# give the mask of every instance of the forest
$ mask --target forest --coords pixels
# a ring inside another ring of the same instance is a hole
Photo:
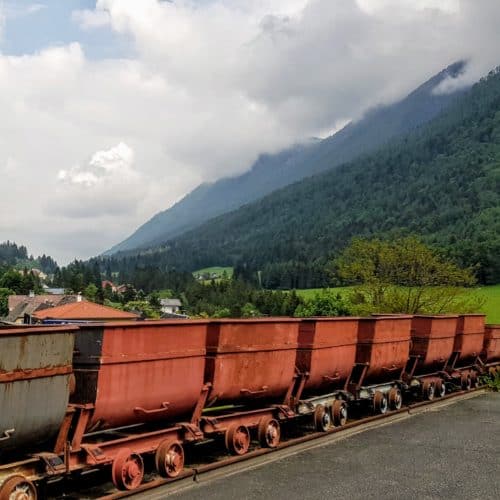
[[[236,266],[268,288],[321,287],[332,283],[325,270],[327,263],[349,244],[353,237],[379,237],[388,239],[414,234],[460,265],[474,266],[479,283],[485,284],[500,283],[500,142],[500,72],[497,68],[461,96],[449,108],[431,122],[372,153],[330,171],[314,176],[275,192],[258,201],[210,221],[178,238],[138,254],[115,254],[108,264],[129,273],[139,273],[152,267],[164,271],[171,269],[191,271],[213,265]]]

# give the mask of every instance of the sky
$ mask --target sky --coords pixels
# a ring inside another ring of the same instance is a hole
[[[273,152],[310,137],[324,137],[347,121],[358,119],[371,107],[396,101],[452,62],[467,58],[468,67],[458,84],[471,84],[500,63],[500,1],[494,0],[162,0],[0,0],[0,241],[9,240],[26,245],[32,254],[49,254],[65,265],[69,260],[97,255],[125,238],[158,211],[166,209],[199,184],[245,172],[261,152]]]

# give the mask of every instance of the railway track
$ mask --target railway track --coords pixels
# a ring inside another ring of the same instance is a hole
[[[324,432],[314,432],[303,436],[292,438],[282,442],[275,448],[260,448],[249,451],[246,455],[226,457],[227,455],[212,463],[195,465],[186,468],[181,475],[173,479],[154,478],[132,491],[102,491],[94,496],[79,497],[95,500],[113,500],[132,497],[139,498],[146,498],[152,500],[165,498],[165,496],[190,488],[194,482],[211,480],[235,474],[244,470],[252,469],[273,461],[280,460],[288,456],[348,438],[352,436],[384,425],[388,425],[422,413],[478,396],[485,393],[486,389],[481,387],[471,390],[452,393],[431,401],[416,402],[404,406],[399,410],[392,411],[383,415],[370,416],[353,420],[341,427],[336,427]]]

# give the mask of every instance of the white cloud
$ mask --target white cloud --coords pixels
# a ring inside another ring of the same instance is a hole
[[[15,2],[11,1],[7,1],[3,6],[4,14],[7,19],[16,19],[29,16],[37,13],[47,8],[46,4],[40,3],[33,3],[25,5],[20,5]]]
[[[94,187],[99,184],[113,184],[116,180],[139,181],[140,175],[133,169],[134,153],[132,149],[121,141],[118,145],[107,150],[98,151],[93,154],[87,165],[73,167],[69,170],[61,169],[58,174],[58,179],[63,182],[76,185],[81,185],[87,188]]]
[[[76,165],[68,170],[64,169],[59,170],[57,177],[60,183],[55,191],[55,195],[49,202],[47,206],[49,213],[57,214],[64,207],[64,216],[79,219],[97,218],[111,215],[121,217],[135,213],[138,205],[145,194],[146,190],[143,177],[134,167],[134,150],[126,144],[121,142],[115,146],[108,149],[95,152],[87,163],[83,165]]]
[[[62,259],[94,255],[120,240],[159,210],[164,209],[201,182],[244,172],[261,151],[274,151],[303,138],[318,135],[362,114],[369,106],[398,99],[445,66],[464,57],[471,61],[459,85],[476,79],[498,64],[500,3],[495,0],[426,0],[419,2],[408,0],[229,0],[161,2],[157,0],[98,0],[95,10],[74,12],[73,19],[86,30],[105,27],[132,40],[133,50],[127,59],[90,60],[78,43],[55,47],[41,47],[39,52],[22,56],[0,55],[0,168],[16,160],[6,182],[0,183],[0,240],[10,238],[29,245],[33,252],[49,252]]]
[[[82,29],[87,30],[106,27],[110,24],[110,17],[107,11],[99,10],[94,10],[85,9],[81,10],[77,10],[73,11],[72,16],[73,21],[77,23]]]

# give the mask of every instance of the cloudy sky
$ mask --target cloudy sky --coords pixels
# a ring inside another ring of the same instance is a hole
[[[165,209],[201,182],[244,172],[261,151],[272,152],[310,136],[323,136],[377,103],[391,103],[449,64],[464,57],[470,61],[464,82],[474,81],[500,63],[500,0],[169,0],[0,0],[0,241],[8,239],[27,245],[31,253],[50,253],[62,263],[95,255],[115,244],[159,210]]]

